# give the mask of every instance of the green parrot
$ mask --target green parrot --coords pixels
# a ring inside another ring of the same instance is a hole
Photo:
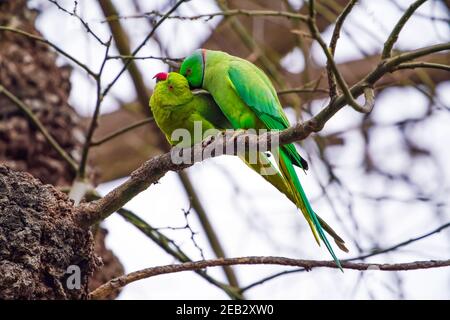
[[[184,59],[179,72],[186,77],[192,88],[203,88],[209,92],[234,129],[258,129],[281,130],[288,128],[290,124],[283,110],[273,85],[263,71],[248,61],[228,54],[224,52],[202,49],[198,49]],[[333,250],[323,230],[323,226],[311,206],[299,181],[294,165],[307,170],[307,163],[298,153],[292,143],[279,147],[277,156],[281,173],[295,197],[294,202],[301,211],[306,219],[318,244],[322,240],[336,263],[342,271],[341,265]]]
[[[190,146],[201,141],[203,137],[199,137],[194,134],[196,126],[196,121],[201,123],[202,136],[205,138],[204,134],[211,135],[223,130],[232,128],[231,124],[225,116],[210,94],[204,91],[196,93],[191,92],[187,79],[179,73],[172,72],[170,73],[159,73],[154,77],[157,81],[153,94],[150,100],[150,106],[156,122],[159,127],[164,133],[168,141],[172,145],[179,145],[179,142],[173,140],[172,136],[176,129],[183,128],[188,130],[192,138],[183,145],[183,141],[181,146],[184,147]],[[278,171],[263,152],[257,154],[257,159],[256,163],[250,163],[245,155],[240,157],[247,165],[289,198],[294,204],[298,203],[296,195],[286,180]],[[344,242],[328,224],[319,217],[317,217],[323,227],[334,239],[337,245],[343,250],[347,252]],[[269,169],[277,174],[261,174]]]
[[[157,82],[150,100],[150,107],[157,125],[163,131],[170,145],[177,145],[180,147],[188,147],[203,140],[203,132],[210,130],[211,135],[225,129],[230,127],[229,122],[220,111],[211,96],[205,92],[201,92],[194,94],[190,89],[186,78],[175,72],[167,73],[161,72],[154,76]],[[191,138],[189,141],[173,141],[173,132],[178,129],[187,129]],[[195,123],[201,123],[201,135],[195,134]]]

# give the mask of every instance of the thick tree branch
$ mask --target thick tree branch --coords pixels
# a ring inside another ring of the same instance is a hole
[[[321,267],[332,268],[337,268],[336,264],[332,261],[306,260],[266,256],[268,257],[245,257],[235,258],[206,260],[172,265],[153,267],[134,272],[112,280],[101,286],[89,294],[90,299],[99,299],[106,296],[111,292],[130,283],[155,276],[166,274],[203,269],[209,267],[236,265],[277,265],[302,267],[308,270]],[[419,261],[406,263],[388,264],[366,263],[342,262],[342,268],[347,269],[363,271],[403,271],[445,267],[450,266],[450,259],[448,260],[441,260]]]

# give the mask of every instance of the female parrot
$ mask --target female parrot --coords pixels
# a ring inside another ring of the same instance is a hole
[[[250,62],[223,52],[203,49],[198,49],[184,60],[179,72],[187,78],[192,88],[203,88],[209,92],[225,116],[235,129],[258,129],[281,130],[288,128],[290,124],[283,110],[273,85],[263,71]],[[317,216],[311,207],[294,168],[295,165],[305,170],[307,169],[307,163],[298,153],[292,143],[280,147],[278,151],[279,165],[282,175],[286,181],[295,197],[294,203],[298,206],[306,219],[318,244],[322,240],[339,268],[341,268],[340,262],[336,256],[331,245],[327,239]]]
[[[192,138],[184,147],[192,145],[201,141],[202,137],[196,137],[194,133],[196,127],[195,122],[200,120],[201,124],[202,133],[208,132],[213,135],[215,129],[220,131],[232,128],[230,123],[215,102],[211,95],[205,92],[192,93],[189,87],[188,80],[183,76],[174,72],[168,73],[158,73],[155,77],[157,81],[153,94],[150,100],[150,106],[157,124],[164,133],[171,145],[175,145],[179,143],[172,140],[172,135],[175,130],[182,128],[188,130]],[[245,155],[240,158],[251,168],[288,197],[293,203],[299,206],[298,198],[286,180],[273,166],[264,153],[259,153],[255,164],[247,162]],[[322,226],[334,239],[336,243],[342,250],[347,251],[344,242],[328,224],[317,216],[317,218]],[[267,175],[261,174],[268,165],[272,172],[277,172],[277,174]]]

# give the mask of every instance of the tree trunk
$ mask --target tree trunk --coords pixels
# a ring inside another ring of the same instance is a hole
[[[100,264],[93,254],[93,240],[90,232],[77,229],[70,220],[71,202],[63,195],[52,187],[43,185],[29,175],[16,173],[2,165],[0,178],[0,298],[46,299],[85,298],[88,287],[87,275],[92,274],[95,266]],[[66,152],[77,160],[80,155],[83,133],[80,119],[68,102],[70,90],[70,67],[57,67],[56,62],[57,55],[47,45],[17,34],[3,31],[0,35],[0,83],[27,105]],[[39,131],[6,96],[0,93],[0,162],[14,170],[28,172],[43,183],[59,187],[70,186],[75,175],[71,168],[50,145]],[[24,0],[0,2],[0,25],[8,26],[41,36],[34,26],[36,13],[28,9]],[[100,236],[96,237],[96,253],[104,258],[104,264],[92,277],[90,287],[111,278],[123,274],[123,268],[120,262],[104,245],[104,232],[100,230]],[[80,264],[82,276],[81,289],[67,291],[65,282],[67,266]],[[17,185],[24,188],[17,191]]]

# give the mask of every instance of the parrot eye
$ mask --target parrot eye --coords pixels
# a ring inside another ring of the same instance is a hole
[[[189,67],[186,71],[186,76],[190,76],[192,72],[192,69],[190,68]]]
[[[168,86],[169,90],[173,90],[173,85],[170,85]]]

